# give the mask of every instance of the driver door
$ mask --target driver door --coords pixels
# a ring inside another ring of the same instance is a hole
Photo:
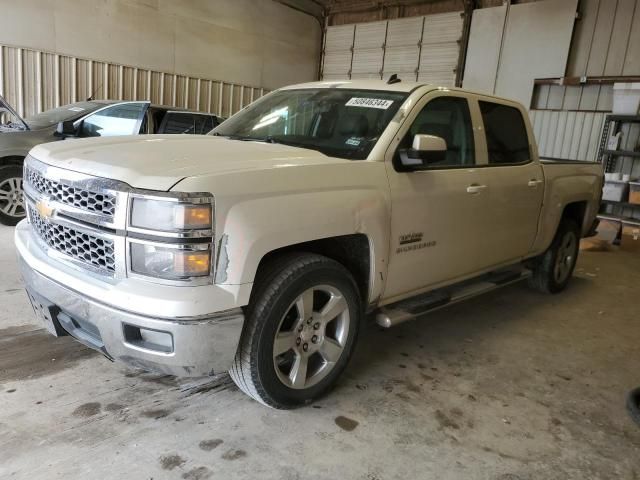
[[[125,102],[108,106],[89,115],[80,121],[77,127],[77,137],[81,138],[103,136],[111,136],[134,135],[139,134],[150,102]]]
[[[477,129],[479,114],[475,103],[470,103],[464,94],[431,92],[419,100],[398,133],[395,144],[388,149],[386,163],[390,186],[392,210],[390,252],[385,294],[385,300],[396,300],[468,275],[482,268],[482,233],[490,216],[487,192],[483,187],[486,183],[486,169],[476,167],[486,164],[486,153],[480,140]],[[427,134],[443,138],[447,145],[446,156],[434,163],[425,163],[416,170],[403,171],[400,156],[404,149],[410,148],[415,134]]]

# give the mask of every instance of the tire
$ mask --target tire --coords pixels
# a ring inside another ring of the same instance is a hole
[[[0,223],[7,225],[13,226],[26,217],[26,212],[24,206],[22,183],[23,170],[21,166],[14,165],[0,167]]]
[[[640,426],[640,386],[631,391],[627,396],[627,408],[632,419]]]
[[[339,263],[320,255],[304,253],[286,254],[267,265],[257,278],[250,302],[245,311],[245,321],[239,345],[230,375],[242,391],[264,405],[279,409],[288,409],[307,404],[329,391],[348,363],[354,348],[362,316],[362,306],[358,289],[352,275]]]
[[[531,287],[541,292],[554,294],[563,291],[568,285],[574,270],[579,252],[580,230],[577,223],[570,219],[562,219],[552,243],[548,250],[534,262],[529,283]]]

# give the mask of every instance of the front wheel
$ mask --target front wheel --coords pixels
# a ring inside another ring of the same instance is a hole
[[[544,293],[557,293],[565,289],[569,282],[576,264],[579,251],[580,228],[575,221],[568,219],[562,219],[550,248],[534,263],[533,272],[529,282],[532,287]]]
[[[245,324],[236,356],[230,375],[239,388],[259,402],[274,408],[291,408],[308,403],[326,392],[335,382],[346,366],[354,347],[361,316],[361,304],[357,287],[350,273],[340,264],[328,258],[313,254],[292,254],[274,261],[257,279],[254,293],[246,312]]]
[[[22,167],[15,165],[0,167],[0,223],[7,225],[14,226],[27,215],[24,204],[22,180]]]

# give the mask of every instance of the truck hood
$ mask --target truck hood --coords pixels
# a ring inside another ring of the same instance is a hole
[[[24,128],[24,130],[30,130],[27,124],[24,120],[13,108],[10,104],[9,105],[1,94],[0,96],[0,113],[7,112],[11,116],[15,117],[17,123],[20,123]],[[10,127],[4,127],[1,131],[4,129],[13,129]]]
[[[73,140],[39,145],[31,150],[30,155],[46,164],[91,175],[122,181],[135,188],[166,191],[184,178],[201,175],[220,174],[245,170],[265,169],[349,161],[332,158],[313,150],[277,144],[249,141],[230,140],[222,137],[187,135],[144,135],[131,137],[111,137]]]

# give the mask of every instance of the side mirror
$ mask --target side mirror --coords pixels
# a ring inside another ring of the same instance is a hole
[[[58,123],[56,130],[56,135],[63,137],[72,136],[76,135],[76,129],[73,121],[64,121]]]
[[[446,142],[443,138],[431,135],[419,134],[414,136],[412,149],[404,149],[399,151],[400,161],[404,171],[418,170],[425,167],[430,163],[440,162],[446,159],[447,146]]]

